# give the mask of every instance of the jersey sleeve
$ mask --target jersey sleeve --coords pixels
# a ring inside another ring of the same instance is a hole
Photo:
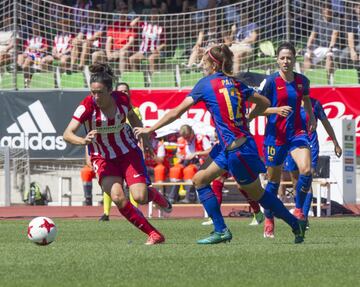
[[[268,79],[264,79],[260,85],[258,91],[260,94],[268,98],[272,104],[272,99],[273,95],[272,90],[272,82],[271,78],[266,78]]]
[[[191,97],[194,101],[195,104],[203,99],[203,91],[204,79],[201,79],[195,86],[192,90],[188,95],[188,97]]]
[[[90,118],[93,110],[92,105],[92,100],[90,96],[88,96],[81,102],[75,111],[72,117],[74,119],[80,122],[80,123],[84,123],[86,120]]]
[[[127,108],[128,112],[132,107],[129,97],[124,93],[119,91],[114,91],[113,94],[116,100],[118,106],[124,106]]]

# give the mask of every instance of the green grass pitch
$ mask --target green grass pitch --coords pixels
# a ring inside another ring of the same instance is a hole
[[[125,221],[115,219],[109,222],[99,222],[94,219],[55,220],[58,230],[58,235],[54,243],[48,246],[38,246],[27,240],[27,220],[0,221],[0,286],[37,286],[142,286],[168,286],[207,286],[265,286],[317,286],[360,286],[360,218],[328,218],[326,219],[313,219],[304,244],[297,245],[293,244],[293,237],[288,226],[277,220],[276,239],[263,239],[262,234],[262,226],[254,227],[248,226],[249,221],[241,219],[226,219],[234,237],[231,243],[208,246],[196,246],[196,240],[208,234],[212,228],[201,226],[201,219],[161,220],[150,221],[166,235],[166,244],[145,247],[146,236]]]

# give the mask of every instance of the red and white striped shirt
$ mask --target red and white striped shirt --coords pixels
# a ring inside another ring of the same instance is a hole
[[[56,35],[54,39],[54,46],[55,50],[59,53],[63,53],[67,51],[68,49],[72,48],[72,44],[71,44],[74,37],[73,35],[69,34],[61,34],[63,33]]]
[[[35,37],[28,38],[25,42],[25,48],[29,50],[28,51],[33,53],[38,52],[38,50],[43,48],[47,48],[48,46],[47,42],[45,38],[40,36],[33,36]]]
[[[86,131],[87,133],[92,130],[96,129],[98,133],[93,143],[88,145],[90,156],[101,156],[106,159],[118,158],[132,150],[137,148],[137,141],[134,136],[131,129],[127,123],[126,125],[126,120],[128,112],[131,106],[127,95],[121,92],[114,91],[112,94],[116,102],[117,110],[114,118],[112,119],[107,118],[106,116],[96,104],[91,95],[88,95],[80,104],[73,115],[74,119],[85,125]]]
[[[164,30],[161,26],[150,24],[152,23],[144,22],[142,28],[142,42],[140,47],[140,51],[145,53],[158,48],[163,40],[163,34]]]

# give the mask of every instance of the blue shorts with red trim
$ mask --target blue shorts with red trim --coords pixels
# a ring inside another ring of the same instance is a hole
[[[230,172],[237,182],[242,185],[246,185],[251,183],[257,179],[260,173],[265,173],[266,171],[264,164],[260,158],[258,153],[256,144],[254,140],[249,137],[246,142],[239,147],[229,151],[221,149],[220,145],[215,145],[211,151],[210,156],[217,165],[221,168]]]
[[[277,166],[283,164],[288,154],[288,153],[297,148],[302,147],[306,147],[310,148],[308,135],[307,134],[304,134],[297,136],[287,142],[286,144],[282,145],[265,145],[264,148],[264,152],[265,162],[266,166]]]
[[[286,171],[290,172],[299,170],[295,162],[290,153],[289,153],[286,158],[284,163],[283,170]],[[318,162],[319,153],[319,149],[313,149],[311,146],[311,153],[312,159],[311,166],[313,170],[316,170]]]

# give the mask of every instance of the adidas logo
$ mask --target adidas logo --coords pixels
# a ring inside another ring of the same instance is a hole
[[[17,121],[12,124],[6,129],[9,134],[20,134],[16,136],[5,136],[0,139],[0,146],[4,147],[8,146],[12,148],[21,148],[35,150],[64,150],[66,147],[66,143],[61,136],[48,135],[44,136],[43,134],[55,134],[56,131],[43,106],[39,100],[28,106],[30,112],[26,112],[17,117]],[[31,136],[30,134],[36,134]]]

